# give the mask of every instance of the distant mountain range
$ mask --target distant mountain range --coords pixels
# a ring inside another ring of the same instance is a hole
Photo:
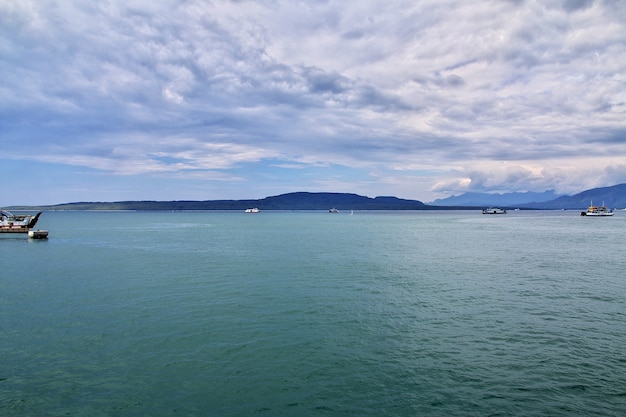
[[[259,199],[237,200],[177,201],[133,201],[111,202],[81,202],[35,207],[31,206],[9,207],[10,210],[215,210],[242,210],[255,207],[261,210],[328,210],[332,208],[339,210],[403,210],[472,209],[496,206],[505,208],[540,209],[586,209],[591,203],[604,204],[611,208],[626,208],[626,183],[607,187],[590,189],[572,196],[560,196],[550,199],[555,196],[554,191],[547,191],[543,193],[523,193],[491,194],[469,193],[436,201],[428,205],[416,200],[410,200],[389,196],[381,196],[373,198],[347,193],[327,193],[295,192]]]
[[[439,199],[427,204],[439,206],[504,206],[508,207],[531,203],[539,203],[553,200],[561,196],[552,190],[541,193],[531,192],[518,193],[520,192],[498,194],[468,192],[457,196],[453,196],[443,199]]]
[[[547,209],[583,209],[589,206],[593,200],[596,204],[603,204],[612,208],[626,208],[626,184],[619,184],[614,186],[590,189],[572,196],[563,195],[559,196],[552,190],[541,193],[532,192],[495,194],[483,193],[467,193],[442,199],[436,200],[429,204],[442,206],[472,206],[476,207],[489,206],[496,206],[510,208]]]
[[[598,205],[603,204],[610,208],[626,208],[626,183],[607,187],[596,188],[587,190],[572,196],[561,196],[553,200],[537,203],[535,202],[522,205],[519,208],[559,209],[581,209],[586,208],[593,202],[594,205]]]

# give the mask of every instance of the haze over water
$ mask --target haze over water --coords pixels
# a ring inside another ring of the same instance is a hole
[[[626,407],[626,322],[624,304],[626,297],[626,211],[609,218],[584,218],[576,212],[510,212],[506,215],[481,215],[479,211],[453,212],[341,212],[305,212],[45,212],[37,225],[50,231],[49,241],[34,241],[21,236],[0,237],[0,414],[10,416],[82,415],[107,416],[325,416],[489,416],[619,416]]]

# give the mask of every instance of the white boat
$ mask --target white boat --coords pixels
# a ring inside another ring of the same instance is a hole
[[[16,215],[10,212],[4,210],[0,210],[0,233],[25,233],[35,226],[42,212],[39,212],[34,215]]]
[[[331,208],[330,210],[329,208],[329,213],[339,213],[339,210],[335,208]]]
[[[492,208],[484,209],[482,210],[482,214],[507,214],[507,213],[506,209],[491,207]]]
[[[247,208],[249,209],[245,209],[245,213],[259,213],[260,210],[257,208]]]
[[[586,211],[581,212],[581,216],[603,217],[608,216],[613,216],[614,214],[613,210],[610,209],[605,206],[603,201],[602,206],[594,206],[592,201]]]

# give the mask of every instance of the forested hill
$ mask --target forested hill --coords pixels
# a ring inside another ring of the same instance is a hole
[[[247,208],[257,207],[261,210],[327,210],[333,208],[340,210],[421,210],[438,208],[433,206],[427,206],[420,201],[381,196],[373,198],[347,193],[325,193],[295,192],[261,199],[234,200],[180,201],[132,201],[110,202],[82,202],[36,207],[36,209],[51,210],[243,210]]]

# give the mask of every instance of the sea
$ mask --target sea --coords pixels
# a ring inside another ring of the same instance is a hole
[[[396,211],[384,212],[262,211],[256,215],[230,211],[132,212],[44,211],[37,226],[50,232],[48,240],[33,240],[21,234],[0,237],[0,416],[572,416],[626,416],[626,210],[606,218],[581,217],[579,211],[510,211],[505,215],[485,215],[471,211]]]

